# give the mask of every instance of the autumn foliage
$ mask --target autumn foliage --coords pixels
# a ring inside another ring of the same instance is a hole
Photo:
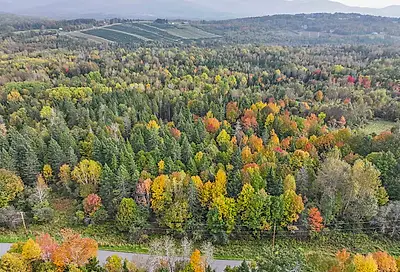
[[[323,228],[324,227],[323,223],[323,219],[319,210],[317,210],[319,209],[315,207],[308,210],[308,220],[311,230],[316,232],[320,232]]]
[[[91,194],[87,196],[83,201],[84,210],[87,215],[92,216],[101,206],[101,199],[98,195],[94,194]]]
[[[62,238],[62,242],[55,251],[52,256],[53,263],[61,268],[70,265],[82,266],[86,264],[89,260],[89,259],[97,256],[98,245],[96,241],[88,238],[83,238],[78,234],[75,233],[71,230],[66,229],[61,231]]]

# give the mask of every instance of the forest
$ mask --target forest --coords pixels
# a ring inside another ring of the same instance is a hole
[[[261,42],[249,45],[227,42],[219,44],[130,44],[90,42],[64,35],[16,34],[3,36],[0,41],[0,242],[18,242],[0,260],[1,271],[144,271],[127,261],[113,257],[102,267],[94,260],[98,247],[147,251],[156,238],[165,235],[177,240],[189,239],[194,245],[191,251],[186,250],[187,263],[170,265],[170,261],[160,263],[159,271],[210,271],[203,252],[194,249],[206,241],[213,242],[217,256],[252,261],[225,271],[397,271],[396,257],[400,256],[400,180],[398,175],[400,159],[400,52],[398,44],[270,45]],[[392,26],[391,18],[387,21],[387,30]],[[203,27],[206,32],[220,34]],[[84,251],[88,255],[76,256]]]

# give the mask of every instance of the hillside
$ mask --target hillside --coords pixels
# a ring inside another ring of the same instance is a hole
[[[52,1],[48,0],[34,1],[20,0],[12,1],[3,0],[0,4],[0,11],[26,15],[43,16],[55,18],[73,18],[88,17],[101,19],[102,18],[120,17],[150,19],[160,17],[187,19],[220,19],[279,14],[297,14],[299,13],[334,12],[357,13],[381,16],[400,17],[400,6],[395,6],[379,9],[355,7],[351,7],[334,1],[326,0],[269,0],[265,1],[259,0],[240,1],[236,0],[225,0],[213,1],[209,0],[201,1],[169,0],[117,0],[112,2],[104,0],[97,1],[91,0],[85,1],[73,0],[69,1],[61,0]]]

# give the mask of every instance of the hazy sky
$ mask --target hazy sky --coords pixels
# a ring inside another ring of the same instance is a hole
[[[380,8],[392,5],[400,5],[400,0],[335,0],[337,1],[348,5],[357,6],[369,7]]]

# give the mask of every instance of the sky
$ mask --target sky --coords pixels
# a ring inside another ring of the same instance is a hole
[[[366,7],[381,8],[386,7],[392,5],[400,5],[400,0],[337,0],[335,1],[340,2],[347,5],[354,6]]]

